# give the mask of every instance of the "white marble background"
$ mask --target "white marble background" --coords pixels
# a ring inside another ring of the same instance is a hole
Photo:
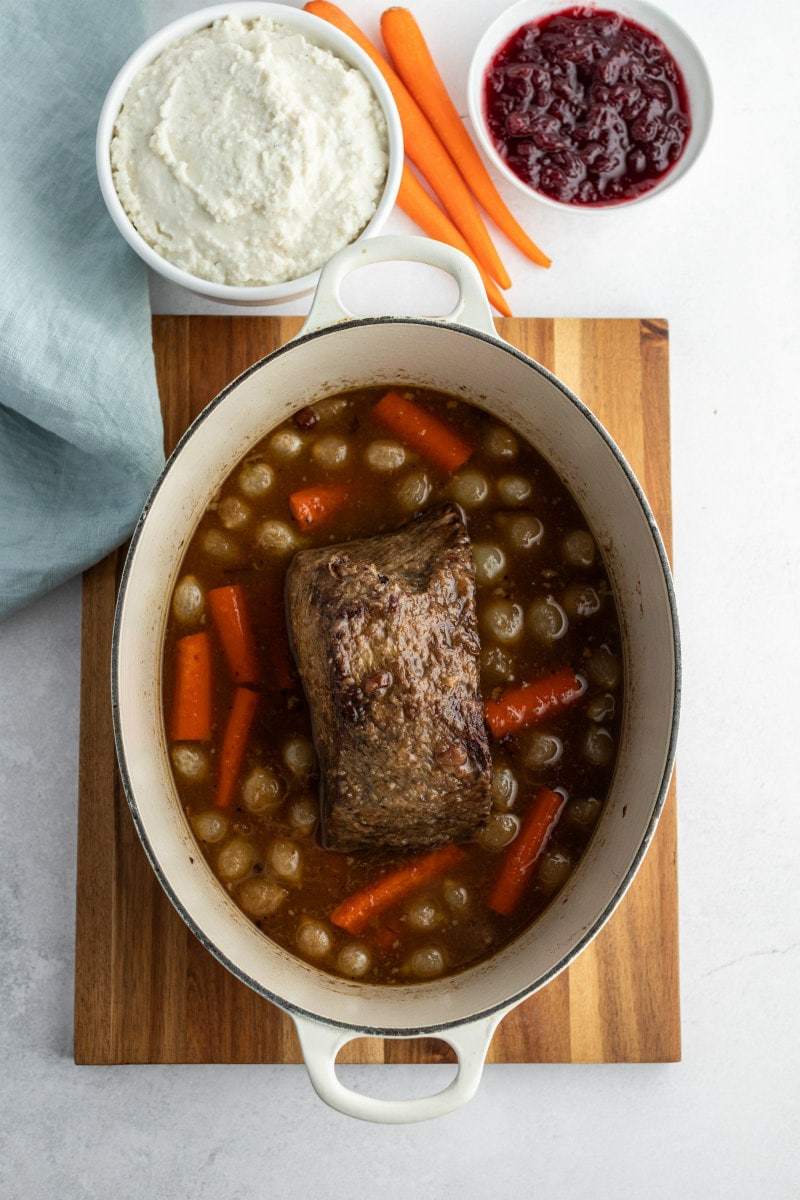
[[[657,316],[670,320],[675,570],[683,633],[684,707],[678,758],[683,1062],[657,1066],[489,1066],[476,1099],[465,1110],[429,1125],[372,1127],[330,1112],[315,1098],[302,1067],[76,1068],[71,1058],[81,581],[75,580],[0,625],[0,954],[0,1196],[11,1200],[180,1197],[435,1197],[448,1200],[505,1195],[682,1200],[729,1197],[786,1200],[800,1196],[797,1131],[800,1102],[800,930],[798,746],[800,438],[797,391],[799,137],[794,56],[800,37],[800,7],[778,0],[760,14],[741,0],[663,0],[706,54],[715,86],[716,122],[705,154],[685,181],[652,205],[593,218],[550,211],[505,188],[511,206],[555,260],[551,272],[538,271],[502,244],[515,285],[510,300],[519,315]],[[470,51],[499,6],[494,0],[411,0],[462,113]],[[449,299],[436,278],[423,278],[430,308],[419,308],[419,272],[409,267],[372,280],[364,295],[370,311],[439,312]],[[342,1068],[346,1083],[377,1094],[406,1095],[442,1086],[444,1067]],[[163,312],[217,311],[176,290],[154,284],[153,306]],[[379,0],[341,0],[349,13],[375,34]],[[153,0],[152,29],[193,6],[180,0]],[[413,231],[399,212],[388,231]],[[304,313],[306,300],[277,311]]]

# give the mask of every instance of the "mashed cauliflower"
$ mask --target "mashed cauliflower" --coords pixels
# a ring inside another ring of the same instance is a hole
[[[388,137],[383,113],[365,77],[341,59],[273,20],[226,17],[172,45],[137,75],[125,97],[111,142],[111,161],[116,188],[126,212],[141,236],[168,262],[206,280],[237,286],[262,286],[294,279],[320,268],[334,252],[355,239],[373,216],[383,191],[388,165]]]

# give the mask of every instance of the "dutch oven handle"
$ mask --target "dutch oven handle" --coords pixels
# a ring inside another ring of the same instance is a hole
[[[437,1033],[456,1053],[458,1060],[457,1075],[445,1089],[428,1096],[394,1100],[373,1098],[345,1087],[336,1075],[335,1062],[338,1051],[349,1042],[363,1035],[299,1015],[293,1015],[307,1071],[315,1091],[326,1104],[345,1115],[367,1121],[386,1124],[400,1124],[424,1121],[445,1115],[463,1106],[474,1096],[479,1084],[492,1035],[504,1015],[504,1011],[481,1019]]]
[[[463,324],[496,337],[492,315],[479,272],[470,258],[455,248],[429,238],[401,235],[388,235],[368,238],[350,245],[333,255],[321,271],[308,317],[300,335],[338,324],[344,320],[355,319],[355,315],[346,309],[341,298],[341,286],[347,276],[361,267],[377,263],[411,261],[438,267],[452,276],[459,287],[459,298],[453,310],[438,319]]]

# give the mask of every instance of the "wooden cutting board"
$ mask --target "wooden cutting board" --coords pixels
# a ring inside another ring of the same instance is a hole
[[[237,981],[196,941],[161,890],[135,833],[116,767],[110,710],[109,671],[114,604],[124,553],[121,549],[87,572],[84,578],[78,833],[77,914],[74,1054],[77,1064],[302,1061],[292,1022],[283,1012]],[[655,837],[635,881],[611,920],[569,969],[507,1016],[494,1036],[489,1062],[620,1062],[675,1061],[680,1057],[675,789],[674,782]],[[671,532],[667,323],[657,320],[510,319],[497,321],[498,334],[555,372],[591,407],[621,447],[648,495],[669,551]],[[153,338],[164,417],[166,449],[170,450],[193,416],[234,376],[298,332],[298,318],[157,316],[153,321]],[[353,1042],[339,1055],[342,1062],[426,1062],[450,1060],[450,1049],[435,1039],[401,1040],[364,1039]]]

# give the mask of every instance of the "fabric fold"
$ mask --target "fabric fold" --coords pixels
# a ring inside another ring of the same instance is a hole
[[[0,102],[3,111],[7,166],[0,179],[0,239],[3,267],[0,273],[0,617],[7,614],[100,559],[129,535],[163,463],[163,435],[154,366],[146,269],[120,237],[106,211],[95,174],[95,131],[103,98],[119,67],[146,35],[142,4],[113,0],[100,6],[93,0],[35,0],[23,10],[0,9]]]

